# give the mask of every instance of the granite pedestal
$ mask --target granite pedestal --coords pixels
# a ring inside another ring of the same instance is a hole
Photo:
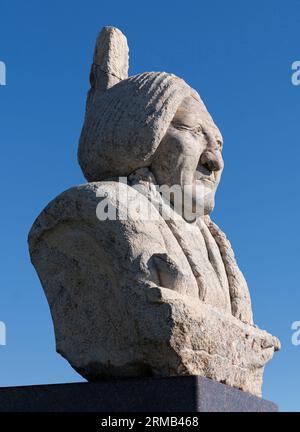
[[[94,383],[79,383],[44,385],[0,388],[0,412],[272,412],[277,411],[277,406],[273,403],[259,398],[244,392],[208,379],[196,376],[188,376],[184,377],[112,379]]]

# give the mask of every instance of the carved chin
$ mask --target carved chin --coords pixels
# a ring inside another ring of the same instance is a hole
[[[210,214],[214,208],[215,203],[214,196],[214,192],[210,191],[210,194],[205,195],[205,198],[200,200],[193,200],[193,201],[192,205],[188,205],[186,202],[184,206],[183,207],[183,218],[188,222],[193,222],[200,217]]]
[[[214,194],[213,194],[210,199],[210,200],[205,203],[204,210],[204,215],[209,215],[213,210],[215,205]]]
[[[191,222],[195,221],[198,218],[211,213],[214,208],[215,202],[215,195],[216,189],[215,185],[211,186],[211,182],[209,183],[197,181],[193,186],[187,186],[181,187],[180,195],[170,196],[164,198],[171,199],[171,203],[176,212],[180,214],[186,221]],[[175,197],[179,198],[178,202]]]
[[[212,188],[210,185],[206,186],[202,184],[201,186],[196,188],[196,192],[197,192],[193,198],[193,210],[197,217],[210,214],[213,210],[215,205],[215,197],[216,187]]]

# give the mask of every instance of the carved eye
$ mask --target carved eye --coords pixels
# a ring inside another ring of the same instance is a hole
[[[198,135],[204,133],[203,129],[201,125],[198,126],[194,128],[193,127],[193,132]]]
[[[188,130],[189,128],[185,125],[181,123],[173,121],[171,123],[173,127],[179,130]]]

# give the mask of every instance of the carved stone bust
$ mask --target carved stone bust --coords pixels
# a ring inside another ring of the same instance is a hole
[[[85,118],[78,149],[78,160],[88,183],[69,189],[50,202],[36,220],[29,234],[30,256],[39,276],[49,303],[55,330],[57,349],[83,377],[94,381],[106,376],[184,375],[202,375],[260,396],[264,366],[279,347],[279,340],[253,325],[251,303],[247,284],[236,262],[232,248],[224,233],[210,218],[224,165],[222,156],[223,138],[197,92],[181,79],[171,74],[162,72],[147,72],[128,78],[128,50],[126,37],[117,28],[105,27],[98,37],[90,76],[91,88],[88,94]]]

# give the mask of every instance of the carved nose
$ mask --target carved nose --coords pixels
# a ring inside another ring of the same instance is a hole
[[[209,150],[205,150],[207,151],[203,152],[200,158],[200,163],[207,169],[212,172],[215,171],[219,171],[223,169],[223,161],[220,153]]]

